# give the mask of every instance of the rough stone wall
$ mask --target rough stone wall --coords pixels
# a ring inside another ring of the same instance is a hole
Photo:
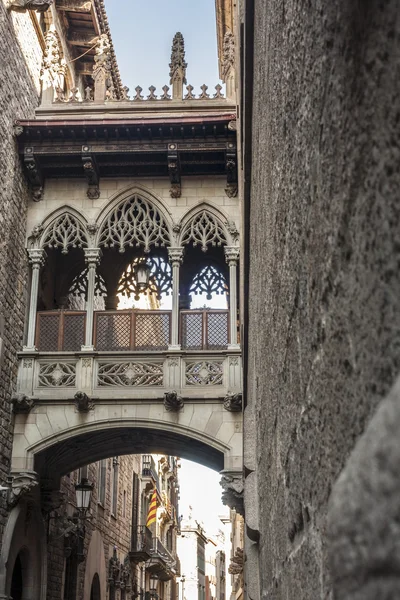
[[[32,118],[38,101],[38,87],[32,76],[32,72],[38,72],[41,52],[29,14],[9,14],[2,0],[0,4],[0,199],[0,313],[4,318],[4,348],[2,364],[0,364],[0,483],[4,484],[9,471],[12,436],[12,427],[10,399],[15,387],[17,367],[16,352],[21,349],[26,305],[27,273],[27,262],[25,250],[25,238],[26,212],[29,195],[17,150],[16,140],[13,131],[13,120],[20,118]],[[0,494],[0,541],[2,536],[7,513],[4,494]],[[24,46],[20,46],[21,35],[25,40]],[[29,53],[23,53],[29,47]]]
[[[308,2],[269,0],[255,0],[252,184],[250,208],[249,337],[248,402],[256,417],[261,592],[264,600],[290,598],[313,600],[331,597],[326,544],[326,509],[331,487],[375,409],[400,372],[400,317],[399,170],[400,14],[397,0],[313,0]]]

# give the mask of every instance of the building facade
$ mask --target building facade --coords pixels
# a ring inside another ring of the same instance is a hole
[[[141,596],[165,600],[177,597],[175,578],[179,570],[175,539],[177,527],[177,465],[170,456],[183,455],[222,471],[226,501],[243,504],[231,491],[241,479],[242,451],[241,406],[241,358],[238,331],[238,281],[240,218],[237,182],[235,107],[231,84],[225,96],[219,83],[211,93],[205,84],[197,95],[187,82],[184,40],[178,32],[173,40],[169,78],[171,87],[164,86],[161,94],[151,87],[146,95],[138,87],[132,99],[122,86],[103,1],[5,1],[1,2],[4,47],[15,47],[13,68],[5,72],[12,100],[4,106],[4,156],[7,182],[1,214],[3,235],[0,337],[2,353],[2,461],[0,591],[1,597],[126,599]],[[78,508],[75,486],[82,498],[86,479],[94,484],[90,509]],[[155,488],[158,500],[156,523],[146,529],[145,514]],[[150,469],[133,454],[148,458]]]

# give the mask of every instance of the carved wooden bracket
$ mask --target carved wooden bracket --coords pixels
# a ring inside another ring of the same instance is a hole
[[[170,190],[170,194],[171,198],[179,198],[181,195],[181,178],[179,158],[178,151],[178,145],[175,143],[169,143],[168,146],[168,168],[171,186]]]
[[[28,180],[30,184],[32,191],[33,200],[37,201],[41,200],[43,192],[44,180],[39,164],[35,156],[33,147],[26,147],[24,153],[24,163]]]
[[[237,163],[237,155],[236,146],[234,142],[228,142],[226,146],[225,159],[225,164],[227,180],[227,185],[225,189],[225,192],[228,197],[236,197],[238,192],[238,186]]]
[[[91,147],[87,145],[82,145],[82,160],[85,177],[86,177],[88,184],[87,196],[91,199],[98,199],[100,195],[99,184],[99,172],[97,163],[95,157],[91,151]]]

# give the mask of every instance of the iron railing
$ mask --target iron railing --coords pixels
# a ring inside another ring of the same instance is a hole
[[[159,477],[157,470],[154,459],[151,455],[142,455],[142,476],[147,477],[151,477],[155,481],[157,489],[160,490]]]
[[[141,554],[146,554],[150,556],[152,552],[153,548],[153,543],[152,532],[147,527],[143,525],[139,525],[134,528],[132,532],[131,552]]]
[[[164,546],[158,537],[153,537],[153,541],[152,554],[162,559],[164,563],[171,567],[175,566],[175,558],[171,552]]]

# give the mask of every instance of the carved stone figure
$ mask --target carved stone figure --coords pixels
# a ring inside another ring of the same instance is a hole
[[[38,12],[43,12],[47,11],[52,4],[53,4],[54,0],[12,0],[8,6],[9,10],[13,10],[19,12],[24,12],[28,10],[34,10]]]
[[[14,507],[21,498],[31,493],[31,492],[38,484],[38,479],[36,473],[32,472],[22,472],[13,476],[11,484],[11,488],[9,491],[8,499],[8,503],[9,507]]]
[[[64,101],[63,82],[63,78],[66,72],[66,63],[63,57],[60,40],[54,24],[51,24],[45,35],[45,47],[40,75],[42,83],[42,104],[53,102],[54,90],[56,90],[56,101]]]
[[[243,493],[244,489],[243,482],[243,478],[241,474],[224,472],[220,481],[220,484],[223,489],[222,496],[222,500],[223,504],[228,506],[232,509],[235,509],[237,513],[243,516],[244,514],[244,502]]]
[[[186,74],[187,63],[185,61],[185,56],[184,39],[181,33],[177,32],[174,37],[172,46],[170,68],[170,83],[173,87],[173,99],[182,99],[183,93],[183,85],[187,83]]]
[[[231,560],[231,562],[228,569],[229,574],[234,575],[238,575],[243,573],[244,561],[244,553],[242,548],[238,547],[237,547],[234,555]]]
[[[96,53],[94,59],[95,63],[92,76],[95,84],[94,93],[94,102],[105,102],[107,91],[110,99],[111,97],[111,93],[110,88],[112,84],[111,79],[111,45],[107,34],[103,34],[99,37],[96,49]]]
[[[11,399],[12,406],[12,410],[14,414],[25,414],[30,412],[33,407],[35,403],[33,399],[22,393],[16,393]]]
[[[182,397],[178,395],[176,391],[173,391],[164,393],[164,406],[167,411],[173,412],[177,412],[183,408],[184,404]]]
[[[234,393],[228,392],[224,399],[224,407],[227,411],[234,412],[241,412],[242,410],[242,393]]]
[[[82,412],[84,413],[89,412],[89,411],[94,409],[94,401],[88,397],[86,393],[78,391],[74,396],[75,404],[78,411],[78,412]]]
[[[93,101],[93,95],[92,88],[89,86],[87,86],[84,91],[85,91],[85,101]]]

